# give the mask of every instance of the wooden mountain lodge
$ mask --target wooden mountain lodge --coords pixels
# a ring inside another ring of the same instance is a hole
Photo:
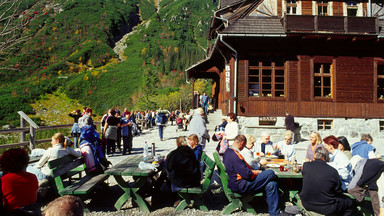
[[[214,43],[208,48],[207,58],[187,69],[187,76],[191,79],[206,78],[213,79],[215,83],[214,95],[217,108],[221,109],[224,115],[234,111],[238,116],[251,117],[283,117],[287,110],[296,117],[335,118],[384,118],[384,16],[383,1],[371,0],[230,0],[221,0],[218,10],[213,14],[208,37]]]

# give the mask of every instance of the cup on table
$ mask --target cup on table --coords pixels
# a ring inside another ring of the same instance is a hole
[[[284,165],[280,165],[280,171],[283,172],[284,172],[285,168]]]
[[[256,155],[259,156],[260,156],[260,152],[256,152]]]
[[[267,152],[267,156],[270,157],[271,155],[271,153],[269,152]]]

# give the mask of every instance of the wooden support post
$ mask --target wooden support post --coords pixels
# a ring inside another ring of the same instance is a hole
[[[27,132],[23,131],[20,133],[20,141],[21,143],[26,141],[26,133]],[[26,123],[23,117],[21,115],[20,118],[20,128],[22,128],[26,127]]]
[[[35,138],[36,134],[36,131],[34,127],[30,126],[30,150],[31,150],[35,149],[35,145],[36,137]]]

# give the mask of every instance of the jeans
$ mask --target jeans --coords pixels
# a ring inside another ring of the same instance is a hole
[[[163,139],[163,130],[164,126],[162,125],[158,125],[159,133],[160,140],[161,139]]]
[[[41,172],[41,169],[38,169],[32,166],[27,166],[27,167],[26,171],[35,175],[36,175],[36,176],[39,182],[40,181],[44,179],[47,179],[51,176],[48,176]]]
[[[278,207],[279,200],[277,184],[274,180],[276,177],[274,171],[270,170],[265,170],[257,175],[255,179],[252,181],[248,181],[245,186],[242,192],[240,193],[247,194],[254,194],[259,192],[264,189],[267,197],[268,206],[268,210],[270,215],[277,215],[281,212],[280,211]]]
[[[132,144],[133,136],[131,135],[127,136],[123,136],[123,150],[122,154],[125,155],[127,150],[128,150],[128,153],[131,154],[132,148]]]

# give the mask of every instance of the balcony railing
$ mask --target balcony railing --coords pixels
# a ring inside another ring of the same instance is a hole
[[[287,15],[283,17],[283,22],[284,28],[286,33],[315,33],[338,34],[348,34],[371,35],[375,35],[379,34],[378,17],[361,17],[327,16],[299,15]]]

